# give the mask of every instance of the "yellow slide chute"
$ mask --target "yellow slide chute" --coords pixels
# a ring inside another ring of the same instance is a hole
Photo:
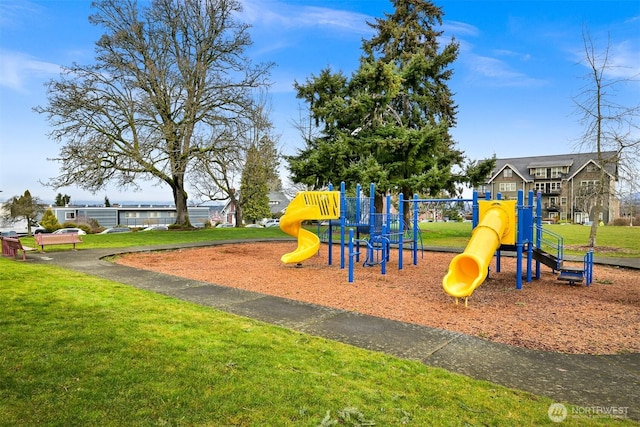
[[[468,298],[478,286],[482,284],[486,278],[491,260],[495,252],[503,244],[515,244],[516,217],[515,219],[516,201],[479,201],[479,223],[473,231],[472,236],[463,253],[456,255],[451,262],[447,273],[443,280],[443,288],[446,293],[456,298]]]
[[[311,257],[318,252],[320,244],[319,236],[301,227],[302,222],[308,220],[323,220],[338,219],[340,216],[340,191],[306,191],[298,193],[288,206],[285,214],[280,220],[280,227],[282,231],[298,239],[298,245],[295,251],[285,254],[281,257],[281,261],[286,264],[293,263],[299,263]]]

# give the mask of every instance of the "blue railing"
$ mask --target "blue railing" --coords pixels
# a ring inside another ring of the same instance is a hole
[[[564,247],[563,238],[561,235],[545,229],[541,226],[536,226],[536,247],[550,254],[555,254],[557,261],[557,269],[560,268],[564,259]]]

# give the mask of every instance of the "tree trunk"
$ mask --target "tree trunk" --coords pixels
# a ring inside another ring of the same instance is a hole
[[[179,226],[188,227],[192,227],[188,215],[187,202],[188,195],[184,189],[184,180],[180,177],[174,177],[172,188],[173,195],[176,209],[176,219],[175,224]]]
[[[411,188],[405,187],[402,189],[404,201],[403,212],[403,227],[406,228],[408,227],[412,220],[413,214],[412,208],[413,204],[409,202],[413,196],[411,193]]]
[[[602,202],[602,198],[601,194],[596,196],[596,201],[595,205],[590,213],[590,220],[592,221],[588,243],[588,247],[595,248],[596,246],[596,239],[599,223],[599,215],[602,210],[603,203]]]
[[[242,213],[242,208],[241,208],[239,200],[237,200],[234,193],[231,197],[231,201],[235,207],[235,219],[236,221],[235,226],[237,227],[241,226],[243,222]]]

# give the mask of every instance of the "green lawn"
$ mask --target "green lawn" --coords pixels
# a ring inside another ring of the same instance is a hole
[[[90,234],[81,236],[83,242],[77,248],[93,249],[97,248],[124,247],[172,244],[196,242],[204,242],[218,240],[255,238],[277,238],[290,237],[277,227],[269,228],[219,228],[199,229],[191,231],[153,231],[105,234]],[[35,240],[31,237],[25,237],[20,240],[26,245],[35,247]],[[60,245],[55,247],[55,251],[70,247],[68,245]]]
[[[609,256],[618,257],[640,257],[640,227],[629,227],[601,226],[598,230],[596,241],[597,245],[594,251],[594,255],[605,257]],[[425,246],[465,247],[471,235],[471,222],[430,222],[421,224],[423,242]],[[562,236],[566,247],[585,246],[588,242],[590,227],[579,225],[543,225],[544,228]],[[584,254],[584,249],[579,250],[567,248],[565,252],[572,254]],[[608,248],[617,248],[617,251],[612,251]]]
[[[82,237],[84,243],[78,246],[82,249],[118,247],[149,246],[195,242],[204,242],[217,240],[291,238],[277,227],[270,228],[239,228],[205,229],[190,231],[158,231],[125,233],[102,235],[87,235]],[[594,252],[597,257],[640,257],[640,227],[624,227],[604,226],[599,228],[597,238],[597,246]],[[420,224],[423,245],[464,248],[468,242],[472,231],[470,222],[431,222]],[[589,235],[590,227],[578,225],[543,225],[546,229],[563,236],[567,254],[579,255],[584,254]],[[35,240],[31,237],[23,237],[22,243],[35,248]],[[69,244],[46,248],[48,250],[70,250]],[[314,232],[318,231],[318,226],[309,226],[308,229]],[[609,248],[618,249],[613,251]]]
[[[507,426],[552,425],[546,413],[552,400],[432,368],[415,361],[400,359],[292,331],[56,267],[32,264],[1,258],[0,269],[0,426],[153,426],[157,425],[250,426],[412,425],[416,426],[479,425]],[[115,247],[135,237],[131,236],[87,236],[86,247],[93,246],[94,237],[110,240]],[[563,425],[607,425],[610,420],[568,419]],[[634,425],[629,421],[621,421],[616,425]],[[164,235],[147,237],[164,241]]]

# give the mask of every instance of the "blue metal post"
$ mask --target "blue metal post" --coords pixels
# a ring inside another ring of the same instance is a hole
[[[479,222],[479,209],[478,198],[478,194],[475,190],[473,193],[472,202],[472,229],[476,228]]]
[[[328,244],[328,265],[332,265],[332,255],[333,233],[333,225],[331,220],[329,220],[329,228],[327,244]],[[333,184],[329,183],[328,187],[329,191],[333,191]],[[320,223],[318,223],[318,234],[320,234],[320,230],[321,228]],[[342,212],[342,209],[339,210]]]
[[[375,234],[375,186],[372,182],[370,185],[370,202],[369,217],[370,239],[371,237],[372,239]]]
[[[501,270],[501,252],[499,247],[495,254],[496,262],[496,272],[500,272]],[[497,200],[501,200],[503,198],[502,197],[501,193],[498,193],[497,196]]]
[[[535,220],[536,238],[535,236],[536,242],[536,248],[539,249],[541,248],[542,232],[542,228],[541,219],[542,213],[541,192],[537,192],[536,197],[536,215]],[[540,279],[541,275],[541,270],[540,261],[536,261],[536,279]]]
[[[518,227],[516,235],[517,240],[516,243],[517,258],[516,273],[516,289],[521,291],[522,287],[522,261],[523,255],[522,228],[522,224],[524,221],[524,214],[523,210],[524,200],[524,194],[522,190],[518,190],[517,209],[517,227]]]
[[[349,264],[348,279],[349,283],[352,283],[354,279],[353,253],[354,245],[354,233],[353,229],[349,229],[349,241],[348,245],[349,255]]]
[[[353,223],[349,224],[352,226],[356,226],[356,261],[360,263],[360,237],[359,226],[361,222],[362,218],[362,192],[360,182],[356,185],[355,208],[355,214]]]
[[[418,229],[419,218],[418,199],[418,195],[414,193],[413,210],[413,215],[414,219],[413,224],[413,265],[417,265],[417,259]]]
[[[401,270],[403,269],[403,246],[404,224],[404,198],[402,192],[399,195],[399,214],[398,231],[397,229],[398,237],[398,252],[399,250],[398,259],[399,264],[398,269]]]
[[[531,189],[528,194],[527,214],[526,227],[527,234],[526,238],[527,242],[527,282],[532,282],[532,271],[533,249],[533,243],[534,221],[533,209],[534,203],[534,193]]]
[[[346,186],[344,182],[341,182],[340,189],[340,201],[341,205],[340,224],[340,249],[340,268],[343,269],[345,268],[345,263],[344,254],[345,244],[346,216]]]

